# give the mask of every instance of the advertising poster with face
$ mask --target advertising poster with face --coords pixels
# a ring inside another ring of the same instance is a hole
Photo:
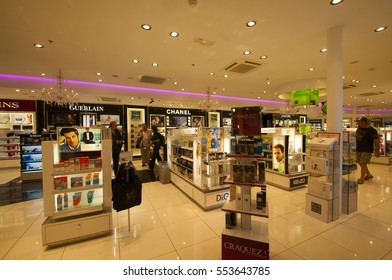
[[[280,137],[276,136],[273,140],[273,170],[278,172],[285,173],[285,148],[286,150],[285,143],[285,137]]]
[[[101,128],[68,127],[58,127],[57,134],[58,143],[60,146],[60,153],[74,153],[90,151],[97,151],[101,150]]]

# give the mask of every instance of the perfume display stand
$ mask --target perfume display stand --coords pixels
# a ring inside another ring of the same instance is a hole
[[[44,216],[47,217],[42,226],[42,244],[52,246],[108,234],[112,232],[112,214],[111,161],[111,140],[102,140],[102,146],[100,158],[86,162],[80,157],[74,159],[67,164],[59,162],[59,147],[56,141],[44,141],[42,144],[43,151],[42,155],[44,206]]]

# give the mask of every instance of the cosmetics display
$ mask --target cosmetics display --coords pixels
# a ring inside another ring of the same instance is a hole
[[[265,175],[266,163],[262,154],[262,139],[254,136],[252,140],[245,137],[240,137],[240,140],[232,141],[232,146],[235,141],[234,153],[224,155],[229,162],[227,179],[224,183],[230,185],[229,200],[222,206],[222,211],[225,211],[225,222],[226,228],[222,234],[222,259],[232,259],[233,252],[223,244],[229,242],[239,247],[253,242],[257,248],[263,248],[264,252],[264,259],[269,259],[268,222],[251,218],[254,216],[268,218],[268,212],[266,194]],[[253,187],[261,189],[253,196],[251,190]],[[235,259],[248,259],[246,255],[235,256]]]
[[[72,158],[69,158],[61,162],[56,162],[58,150],[58,146],[57,141],[44,141],[42,144],[42,150],[45,156],[42,160],[43,174],[44,212],[46,219],[42,226],[43,245],[53,245],[71,242],[89,237],[97,236],[110,233],[112,229],[112,200],[111,177],[104,174],[111,174],[111,140],[102,140],[102,148],[99,157],[90,158],[90,157],[81,153]],[[76,227],[80,230],[75,231]]]

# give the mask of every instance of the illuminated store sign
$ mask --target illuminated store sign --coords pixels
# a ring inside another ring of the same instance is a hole
[[[190,111],[189,110],[175,109],[167,109],[166,111],[167,115],[191,115]]]
[[[0,111],[35,111],[35,101],[21,100],[14,100],[0,99]]]
[[[102,112],[104,111],[104,107],[103,106],[99,106],[81,105],[69,105],[69,109],[73,111],[91,112]]]

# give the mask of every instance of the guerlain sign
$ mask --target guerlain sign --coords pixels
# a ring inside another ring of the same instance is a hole
[[[69,109],[73,111],[88,112],[102,112],[104,111],[104,107],[103,106],[99,106],[81,105],[69,105]]]

